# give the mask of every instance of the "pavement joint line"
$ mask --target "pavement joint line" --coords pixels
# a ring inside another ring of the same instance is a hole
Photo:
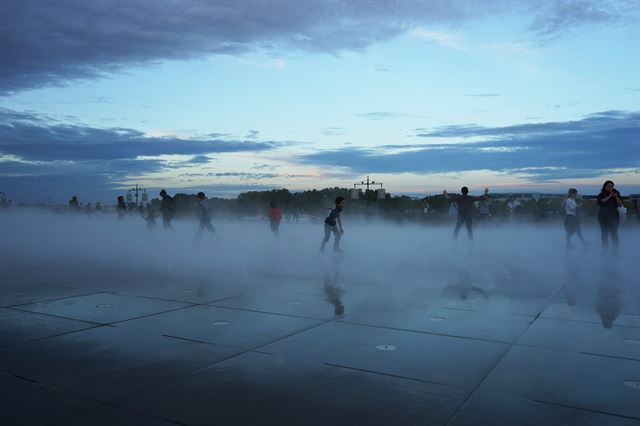
[[[567,353],[580,354],[605,358],[609,358],[616,359],[640,362],[640,358],[633,358],[615,355],[604,354],[592,352],[575,350],[568,349],[548,346],[535,345],[533,344],[515,343],[515,346],[518,346],[530,348],[542,349],[561,352]]]
[[[122,296],[127,296],[143,298],[147,299],[165,301],[181,303],[185,303],[195,305],[205,305],[239,297],[243,296],[245,294],[239,295],[226,297],[218,299],[215,299],[204,302],[197,302],[175,299],[155,297],[153,296],[141,295],[129,294],[116,291],[115,294]]]
[[[4,306],[6,308],[17,308],[35,304],[44,303],[54,302],[56,301],[68,299],[76,297],[81,297],[104,293],[100,291],[98,292],[88,293],[78,294],[78,295],[58,297],[49,299],[45,299],[34,301],[12,305]]]
[[[191,342],[202,344],[219,347],[229,349],[234,349],[233,347],[214,343],[199,340],[193,339],[177,336],[165,334],[161,334],[162,337],[166,337],[169,338],[174,339]]]
[[[609,412],[600,410],[592,409],[584,407],[576,406],[569,404],[539,399],[529,399],[532,401],[539,403],[544,403],[550,405],[568,408],[599,414],[634,420],[640,420],[640,417],[636,417],[623,415]]]
[[[99,326],[107,325],[109,324],[100,323],[92,321],[84,320],[79,320],[75,318],[66,317],[49,313],[31,311],[23,309],[19,309],[18,307],[10,307],[5,309],[10,309],[15,310],[21,312],[35,314],[48,316],[67,320],[84,322],[92,324]]]
[[[473,312],[488,314],[493,314],[509,316],[513,316],[533,318],[536,316],[534,315],[526,314],[512,313],[494,312],[487,310],[470,309],[457,307],[442,306],[441,309],[456,310],[462,311]]]
[[[326,318],[315,317],[299,315],[287,314],[266,311],[254,309],[237,307],[233,307],[211,304],[201,305],[203,306],[207,306],[215,308],[219,308],[233,310],[258,313],[288,317],[293,318],[298,318],[316,320],[321,320],[325,322]]]
[[[345,320],[339,320],[336,322],[352,325],[375,328],[385,329],[395,331],[409,332],[412,333],[433,335],[461,339],[503,344],[508,344],[513,343],[509,341],[505,341],[488,339],[473,337],[463,336],[441,333],[419,330],[397,328],[395,327],[385,326],[368,324]]]
[[[66,389],[62,389],[24,376],[8,373],[1,371],[0,370],[0,374],[9,377],[24,381],[35,385],[55,391],[79,397],[96,402],[101,403],[106,402],[100,399],[87,395],[83,394],[70,390]]]
[[[592,320],[594,321],[569,318],[550,317],[544,316],[540,316],[540,320],[549,320],[569,322],[576,322],[586,324],[596,325],[600,325],[601,321]],[[613,327],[620,327],[633,328],[635,329],[640,328],[640,324],[638,325],[618,324],[614,324]],[[620,314],[623,315],[625,314]]]
[[[8,345],[0,346],[0,352],[5,349],[14,347],[29,343],[31,343],[51,338],[64,336],[70,334],[82,331],[85,331],[102,327],[106,327],[103,325],[99,325],[95,324],[91,326],[84,328],[65,332],[46,336],[36,338],[28,340],[10,344]]]
[[[435,381],[400,375],[373,370],[368,369],[349,366],[346,365],[328,362],[322,362],[322,364],[329,366],[356,371],[378,375],[423,383],[431,384],[458,389],[467,392],[471,392],[472,389],[452,384]],[[448,398],[456,400],[460,400],[460,398],[451,397],[447,395],[444,395],[434,392],[434,394]]]
[[[111,402],[117,405],[115,401],[124,399],[139,393],[145,392],[168,383],[193,375],[226,361],[251,352],[256,352],[261,353],[258,349],[305,332],[329,323],[336,320],[334,319],[330,319],[294,332],[259,345],[246,349],[238,348],[241,350],[219,360],[189,372],[163,381],[142,389],[112,399]],[[265,354],[272,355],[274,354],[264,352]]]
[[[188,306],[182,306],[177,308],[143,315],[122,320],[106,323],[104,325],[116,325],[125,323],[130,321],[142,319],[164,314],[174,312],[185,309],[189,309],[200,305],[190,304],[186,305]]]
[[[467,405],[469,401],[478,391],[482,384],[496,368],[507,354],[516,346],[518,340],[522,338],[540,316],[545,309],[547,309],[552,300],[548,299],[546,305],[539,311],[535,317],[529,324],[512,343],[510,343],[506,350],[501,354],[493,365],[488,370],[484,376],[463,402],[451,416],[444,426],[449,426]],[[562,286],[555,292],[554,296],[560,292],[564,286]]]

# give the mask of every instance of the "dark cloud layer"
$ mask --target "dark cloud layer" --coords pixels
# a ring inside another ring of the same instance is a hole
[[[640,163],[640,112],[609,111],[591,115],[579,121],[526,124],[505,127],[491,128],[469,125],[443,127],[417,135],[432,138],[432,144],[390,145],[372,149],[353,147],[329,151],[322,151],[306,156],[302,160],[308,163],[344,167],[359,173],[400,173],[405,172],[422,173],[457,172],[479,170],[530,174],[536,181],[545,181],[563,178],[591,177],[600,175],[608,170],[623,168],[637,168]],[[444,137],[459,139],[459,143],[437,143],[438,139]],[[482,137],[482,142],[465,142],[468,137]]]
[[[588,24],[612,23],[637,16],[637,3],[633,0],[602,1],[596,0],[511,1],[499,0],[470,1],[364,0],[355,1],[223,0],[210,1],[192,0],[155,0],[141,1],[119,0],[3,0],[0,4],[0,94],[47,85],[62,85],[76,79],[95,78],[128,67],[168,60],[190,59],[212,54],[238,54],[257,49],[273,53],[292,49],[324,52],[334,54],[342,51],[363,49],[372,44],[386,40],[416,26],[459,24],[479,17],[507,12],[522,12],[532,17],[529,30],[545,40]]]
[[[276,142],[240,141],[217,139],[182,139],[174,137],[148,137],[138,130],[123,128],[110,128],[102,129],[79,125],[52,122],[36,114],[4,110],[0,109],[0,154],[16,156],[31,161],[56,161],[60,160],[77,161],[134,159],[140,156],[179,155],[194,155],[192,162],[202,162],[207,158],[202,155],[209,153],[219,153],[269,150],[276,147]]]
[[[102,129],[60,122],[39,114],[0,109],[0,187],[7,191],[20,194],[33,194],[29,199],[42,200],[42,194],[74,193],[79,194],[113,194],[113,189],[126,179],[164,170],[170,166],[166,162],[153,157],[165,155],[191,155],[192,159],[179,163],[184,167],[205,164],[212,161],[206,154],[274,150],[280,143],[265,141],[246,141],[215,139],[181,139],[174,137],[148,137],[136,130],[123,128],[112,128]]]

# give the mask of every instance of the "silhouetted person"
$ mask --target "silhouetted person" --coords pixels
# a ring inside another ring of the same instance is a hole
[[[151,231],[155,230],[156,226],[156,215],[155,211],[149,202],[148,204],[147,202],[146,209],[146,213],[145,220],[147,223],[147,229]]]
[[[215,235],[215,229],[211,223],[211,215],[209,203],[207,198],[203,192],[198,192],[196,196],[197,198],[197,207],[198,205],[200,224],[195,238],[199,238],[205,230],[206,230]]]
[[[341,237],[344,233],[343,227],[342,227],[340,215],[346,203],[344,197],[337,197],[335,200],[335,206],[330,211],[324,222],[324,227],[325,235],[321,245],[320,250],[323,251],[333,232],[334,235],[334,251],[342,251],[339,246]]]
[[[98,212],[102,212],[102,207],[100,202],[96,202],[95,211]]]
[[[117,198],[117,202],[116,209],[119,219],[123,219],[127,209],[126,204],[124,198],[124,196],[118,196]]]
[[[602,248],[608,249],[608,241],[610,237],[616,252],[618,247],[618,228],[620,220],[618,209],[623,204],[619,193],[614,187],[614,182],[607,180],[604,183],[601,191],[597,198],[597,203],[600,207],[598,217],[601,233]]]
[[[580,221],[578,213],[579,206],[576,202],[576,199],[578,191],[574,188],[570,188],[567,196],[563,203],[565,212],[564,226],[566,233],[566,245],[567,249],[572,249],[571,238],[575,233],[583,245],[586,246],[587,244],[582,234]]]
[[[461,188],[462,196],[450,196],[445,189],[442,194],[447,198],[449,203],[456,203],[458,214],[453,236],[454,240],[457,239],[459,231],[463,224],[466,226],[467,234],[469,239],[473,241],[473,203],[476,201],[485,201],[488,197],[488,188],[485,188],[484,195],[481,197],[468,196],[469,189],[466,186]]]
[[[74,195],[69,202],[69,206],[71,210],[76,212],[80,210],[80,206],[78,201],[77,196]]]
[[[91,203],[92,202],[88,202],[85,206],[84,211],[87,216],[91,216],[92,212],[93,214],[93,209]]]
[[[282,217],[282,215],[280,210],[275,202],[271,202],[270,207],[268,213],[270,224],[271,231],[277,236],[279,233],[279,228]]]
[[[163,188],[160,192],[160,196],[162,197],[161,207],[160,210],[162,215],[164,230],[173,230],[173,227],[171,225],[171,221],[175,215],[176,211],[175,201],[172,197],[168,195],[166,191]]]

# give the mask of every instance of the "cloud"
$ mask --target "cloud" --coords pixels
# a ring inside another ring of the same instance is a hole
[[[207,154],[274,150],[285,143],[269,141],[256,141],[217,139],[183,139],[175,137],[150,137],[135,129],[119,128],[96,128],[75,124],[64,123],[41,114],[0,109],[0,186],[7,192],[18,193],[31,200],[38,199],[38,194],[74,194],[86,196],[101,194],[114,195],[114,189],[127,180],[176,167],[186,167],[206,164],[212,160]],[[190,159],[176,163],[170,163],[160,157],[186,154]]]
[[[357,117],[369,119],[375,121],[386,119],[399,118],[407,115],[403,113],[385,112],[369,112],[367,113],[358,114]]]
[[[448,47],[461,50],[465,49],[457,37],[447,33],[439,31],[430,31],[426,29],[422,28],[416,28],[411,30],[409,34],[414,37],[438,44]]]
[[[433,138],[436,142],[440,138],[457,138],[459,143],[452,143],[449,139],[441,143],[433,142],[428,144],[390,145],[374,148],[364,148],[352,147],[335,150],[320,151],[302,157],[302,162],[347,168],[357,173],[402,173],[407,172],[423,174],[480,170],[488,170],[526,175],[536,182],[571,177],[594,177],[620,168],[637,168],[640,161],[640,112],[606,111],[587,116],[581,120],[564,122],[533,123],[491,128],[471,124],[441,127],[418,136]],[[484,139],[477,142],[465,141],[470,137]]]
[[[5,94],[48,85],[65,85],[74,80],[99,78],[130,67],[159,63],[168,60],[186,60],[218,54],[238,55],[257,50],[277,55],[287,51],[307,51],[337,54],[346,51],[357,51],[407,32],[441,43],[455,45],[455,40],[443,33],[425,28],[457,25],[486,16],[519,13],[531,20],[530,30],[539,37],[550,39],[585,25],[606,24],[624,20],[631,21],[637,16],[637,3],[633,0],[602,1],[598,0],[569,1],[559,0],[541,2],[537,0],[510,2],[499,0],[471,1],[464,0],[434,1],[395,0],[391,1],[373,0],[354,1],[222,0],[208,2],[197,0],[173,0],[141,1],[3,0],[0,5],[0,92]],[[275,65],[285,64],[278,59]]]
[[[175,137],[150,137],[137,130],[125,128],[96,128],[73,124],[68,124],[50,121],[45,117],[33,113],[12,111],[0,109],[0,154],[13,155],[27,160],[42,161],[55,161],[59,160],[78,161],[132,159],[142,156],[179,155],[203,155],[209,153],[260,151],[274,149],[278,144],[274,142],[243,141],[219,139],[183,139]]]

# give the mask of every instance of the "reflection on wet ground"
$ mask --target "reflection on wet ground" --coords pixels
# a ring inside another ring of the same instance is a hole
[[[580,250],[567,251],[562,279],[537,285],[539,277],[516,263],[485,267],[471,245],[460,245],[452,262],[419,283],[394,282],[387,285],[354,278],[349,253],[323,253],[320,268],[300,275],[246,271],[241,275],[220,273],[213,278],[162,276],[153,273],[118,271],[88,265],[23,269],[0,272],[0,375],[2,424],[20,425],[139,424],[161,425],[252,424],[357,424],[506,425],[521,424],[640,425],[640,304],[637,291],[614,257],[595,258]],[[585,271],[585,262],[598,263]]]

